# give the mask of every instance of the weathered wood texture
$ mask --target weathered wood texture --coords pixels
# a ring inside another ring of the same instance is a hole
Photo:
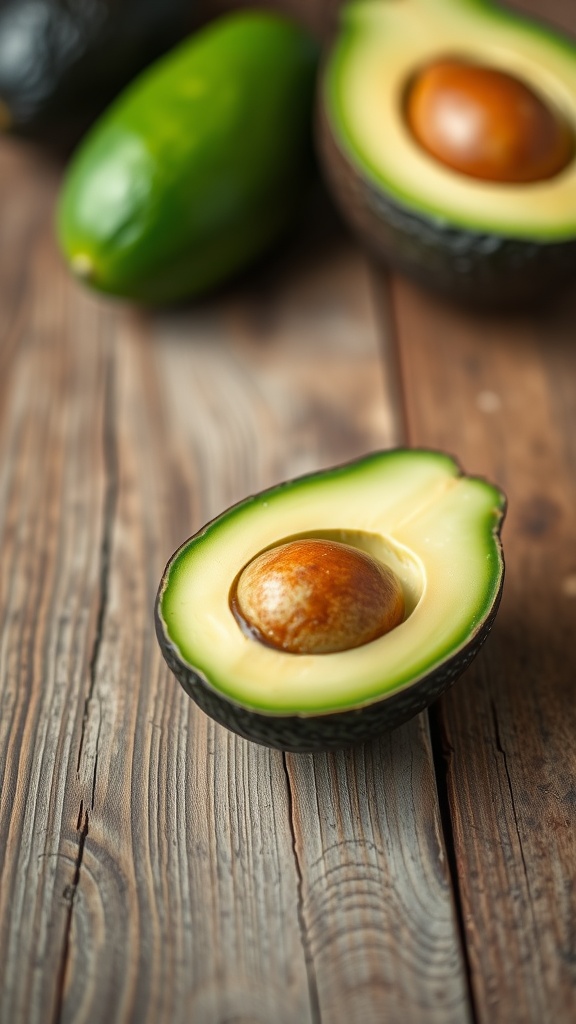
[[[427,720],[425,715],[381,740],[338,755],[287,755],[293,791],[296,849],[303,881],[303,914],[316,981],[321,1021],[342,1024],[352,1021],[465,1024],[470,1018],[464,965],[455,934],[454,917],[433,772]]]
[[[157,583],[170,552],[203,522],[244,494],[281,479],[394,441],[397,430],[390,393],[395,385],[381,364],[368,270],[357,249],[330,226],[293,243],[292,250],[229,291],[192,309],[152,315],[91,297],[73,285],[56,254],[52,234],[52,199],[59,174],[33,151],[10,144],[0,150],[2,191],[2,404],[0,429],[2,586],[0,778],[1,923],[0,1020],[14,1022],[247,1022],[366,1021],[460,1022],[468,1019],[466,983],[441,830],[426,718],[358,752],[332,757],[286,758],[240,740],[212,724],[192,704],[162,666],[150,616]]]
[[[59,171],[32,149],[5,144],[0,151],[0,970],[0,1021],[174,1024],[353,1022],[568,1024],[575,1014],[575,720],[573,695],[576,558],[572,512],[576,495],[574,302],[567,299],[542,316],[503,320],[466,316],[396,280],[390,297],[378,270],[375,296],[363,258],[352,244],[326,224],[237,286],[194,308],[155,316],[88,296],[71,282],[54,250],[51,210]],[[151,607],[163,564],[179,541],[232,501],[262,486],[402,439],[404,420],[410,441],[449,448],[469,469],[495,478],[509,493],[506,596],[497,626],[478,662],[432,715],[432,736],[426,715],[375,744],[339,756],[283,756],[235,739],[196,710],[164,669],[153,637]],[[576,29],[570,3],[529,2],[549,19]],[[336,4],[307,5],[309,23],[324,33]]]
[[[467,470],[496,479],[509,495],[509,511],[504,533],[507,573],[503,603],[490,643],[460,685],[441,701],[438,722],[444,748],[458,878],[478,1017],[482,1021],[570,1022],[576,1010],[576,718],[574,698],[576,667],[573,639],[576,616],[576,541],[573,512],[576,500],[576,305],[569,299],[544,315],[504,320],[466,316],[435,301],[398,280],[395,292],[410,442],[442,447],[457,454]]]
[[[509,495],[509,512],[504,534],[507,568],[505,595],[493,637],[465,680],[443,699],[433,719],[438,743],[443,749],[455,865],[477,1020],[484,1022],[570,1023],[576,1015],[576,720],[574,705],[576,597],[576,538],[573,512],[576,500],[576,303],[568,294],[540,314],[503,318],[472,316],[452,309],[399,280],[393,290],[410,443],[443,447],[459,456],[467,470],[495,478]],[[514,5],[566,28],[576,37],[576,8],[567,1],[524,0]]]

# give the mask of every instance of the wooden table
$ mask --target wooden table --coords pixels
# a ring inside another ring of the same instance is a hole
[[[3,1024],[124,1024],[357,1024],[570,1023],[576,1014],[576,298],[565,294],[542,313],[503,318],[465,314],[374,266],[329,213],[245,279],[195,307],[152,313],[90,296],[70,279],[56,252],[51,218],[61,169],[44,154],[24,144],[4,143],[0,150],[0,785],[0,1019]],[[162,567],[179,542],[236,499],[276,481],[400,442],[446,448],[472,473],[487,475],[508,492],[506,593],[496,626],[477,661],[434,709],[374,743],[335,755],[282,755],[237,739],[199,712],[166,670],[154,637],[152,607]],[[557,9],[576,30],[576,10]]]

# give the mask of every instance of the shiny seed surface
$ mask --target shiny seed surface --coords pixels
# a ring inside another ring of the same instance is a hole
[[[455,59],[442,59],[429,64],[417,73],[408,89],[405,111],[408,125],[415,139],[428,153],[447,166],[466,175],[494,182],[527,183],[548,179],[562,171],[571,162],[574,152],[574,133],[563,115],[526,83],[504,71]]]
[[[293,654],[323,654],[351,649],[372,641],[398,625],[404,617],[404,599],[401,585],[392,570],[364,552],[343,543],[317,539],[304,539],[285,543],[261,554],[246,566],[239,577],[232,603],[233,609],[250,633],[263,643]]]

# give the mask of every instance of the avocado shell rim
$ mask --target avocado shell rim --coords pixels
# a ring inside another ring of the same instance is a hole
[[[156,633],[167,664],[185,691],[206,714],[238,735],[268,747],[296,753],[307,753],[343,749],[372,739],[396,728],[423,710],[451,686],[470,664],[486,640],[496,616],[501,597],[504,577],[502,572],[500,587],[490,613],[468,643],[450,659],[443,662],[437,669],[401,690],[370,704],[348,711],[303,715],[276,715],[259,712],[237,704],[214,689],[203,674],[182,662],[166,636],[157,605],[155,612]]]
[[[576,277],[576,239],[561,241],[543,242],[463,228],[411,209],[374,184],[348,158],[334,137],[324,103],[321,75],[316,112],[316,148],[328,188],[344,219],[376,257],[423,285],[459,303],[484,310],[505,310],[542,303]]]

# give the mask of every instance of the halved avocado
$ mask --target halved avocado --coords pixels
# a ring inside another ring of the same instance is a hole
[[[321,155],[329,183],[345,215],[371,247],[395,267],[454,298],[485,305],[504,306],[538,299],[565,283],[576,274],[576,162],[572,144],[570,160],[553,176],[531,182],[480,180],[444,164],[419,143],[407,118],[407,99],[416,76],[436,61],[453,60],[512,76],[565,125],[573,140],[576,135],[576,45],[560,34],[484,0],[357,0],[342,10],[340,33],[325,65],[319,101],[318,136]],[[466,133],[471,127],[459,122],[454,129]]]
[[[504,569],[499,534],[506,504],[502,492],[484,480],[463,475],[455,461],[446,454],[427,450],[399,449],[374,453],[354,462],[287,482],[240,502],[203,528],[174,554],[163,575],[156,603],[156,631],[165,659],[188,694],[213,718],[243,736],[269,746],[296,751],[340,748],[395,727],[424,708],[455,680],[481,647],[495,618],[503,583]],[[405,620],[384,635],[353,649],[319,654],[293,654],[267,645],[241,628],[231,608],[234,583],[242,569],[261,552],[296,538],[321,538],[341,542],[364,551],[392,570],[403,588]]]

